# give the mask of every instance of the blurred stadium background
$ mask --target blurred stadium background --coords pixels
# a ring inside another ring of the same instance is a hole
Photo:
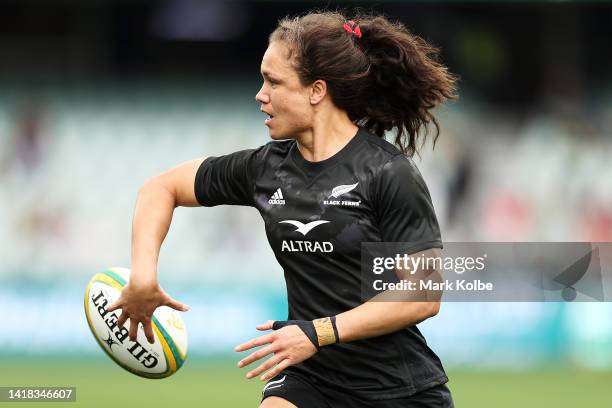
[[[232,347],[256,334],[253,326],[266,320],[286,318],[285,287],[256,210],[245,208],[178,209],[161,254],[159,273],[163,286],[172,296],[191,305],[192,311],[184,315],[190,335],[190,354],[186,365],[176,376],[162,381],[142,380],[120,370],[99,350],[87,328],[82,307],[82,292],[91,274],[108,266],[129,266],[131,216],[138,188],[146,179],[187,159],[259,146],[269,139],[254,96],[260,86],[259,65],[269,34],[279,17],[316,7],[357,6],[388,14],[442,49],[443,60],[460,78],[460,100],[438,110],[442,132],[436,150],[425,149],[420,166],[430,188],[446,241],[612,241],[612,3],[479,1],[475,3],[341,2],[183,0],[151,1],[4,0],[0,4],[0,301],[4,329],[0,333],[0,385],[76,385],[78,402],[69,406],[106,406],[117,404],[243,407],[256,406],[261,384],[244,380]],[[457,406],[612,407],[612,307],[606,303],[445,303],[439,316],[420,325],[449,372]]]

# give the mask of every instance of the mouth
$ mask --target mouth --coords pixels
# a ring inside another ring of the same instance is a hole
[[[268,116],[265,120],[265,124],[267,125],[271,122],[274,117],[273,115],[268,115]]]

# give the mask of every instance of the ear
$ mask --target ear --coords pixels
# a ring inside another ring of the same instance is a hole
[[[309,97],[311,105],[315,105],[319,103],[323,100],[327,93],[327,86],[325,80],[317,80],[311,84],[310,89],[310,93]]]

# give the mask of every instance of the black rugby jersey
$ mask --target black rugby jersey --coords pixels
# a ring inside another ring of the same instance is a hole
[[[196,173],[195,194],[201,206],[212,206],[223,204],[251,206],[257,208],[264,220],[267,237],[277,259],[284,271],[288,297],[289,319],[309,320],[339,314],[361,304],[361,242],[412,242],[409,253],[442,246],[439,228],[427,187],[414,163],[390,143],[361,128],[343,149],[328,159],[318,162],[309,162],[302,157],[295,140],[273,141],[257,149],[245,150],[223,156],[206,158]],[[311,358],[286,370],[324,384],[342,389],[367,399],[385,399],[406,396],[447,381],[442,365],[415,325],[397,332],[373,338],[323,347]]]

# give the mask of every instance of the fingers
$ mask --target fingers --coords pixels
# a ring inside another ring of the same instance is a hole
[[[151,319],[146,319],[148,320],[145,320],[143,325],[144,327],[144,332],[147,339],[150,344],[154,344],[154,336],[151,321]]]
[[[117,320],[117,325],[122,328],[128,319],[130,321],[128,334],[131,341],[136,341],[139,323],[142,323],[145,336],[149,343],[153,344],[155,340],[154,332],[152,327],[151,318],[156,308],[163,305],[179,311],[189,311],[189,306],[171,298],[160,289],[148,297],[149,292],[142,292],[144,294],[132,293],[128,296],[127,292],[129,284],[125,289],[120,298],[106,308],[108,313],[121,308],[121,314]]]
[[[129,337],[131,341],[136,341],[137,337],[137,331],[139,323],[137,319],[133,318],[130,318]]]
[[[255,369],[247,373],[245,377],[249,379],[259,375],[264,372],[271,368],[282,361],[285,357],[281,355],[275,355],[267,360]]]
[[[261,331],[273,329],[272,328],[275,321],[273,320],[268,320],[268,321],[264,323],[257,326],[256,325],[256,329]]]
[[[268,355],[274,352],[273,346],[269,346],[254,352],[245,358],[241,360],[238,364],[238,367],[243,367]]]
[[[129,318],[127,313],[123,312],[117,320],[118,327],[122,328],[127,320],[130,319],[129,336],[130,340],[135,341],[137,336],[137,332],[139,325],[139,321],[135,318]],[[150,344],[154,344],[155,340],[154,333],[152,327],[152,323],[150,318],[144,318],[142,322],[145,335],[147,339]]]
[[[185,304],[168,297],[168,298],[164,304],[169,307],[178,311],[182,311],[185,312],[189,310],[189,306]]]
[[[252,348],[260,346],[264,344],[270,343],[272,342],[274,333],[269,333],[269,334],[258,337],[235,347],[235,351],[239,352],[251,349]]]
[[[121,298],[119,298],[113,303],[111,305],[107,307],[107,311],[110,312],[122,307],[123,305]]]
[[[123,310],[117,321],[117,325],[121,328],[123,328],[123,324],[124,325],[128,318],[128,314],[124,311]]]
[[[259,378],[263,381],[266,381],[274,377],[279,374],[285,369],[292,364],[290,360],[285,358],[285,359],[280,362],[280,363]]]

